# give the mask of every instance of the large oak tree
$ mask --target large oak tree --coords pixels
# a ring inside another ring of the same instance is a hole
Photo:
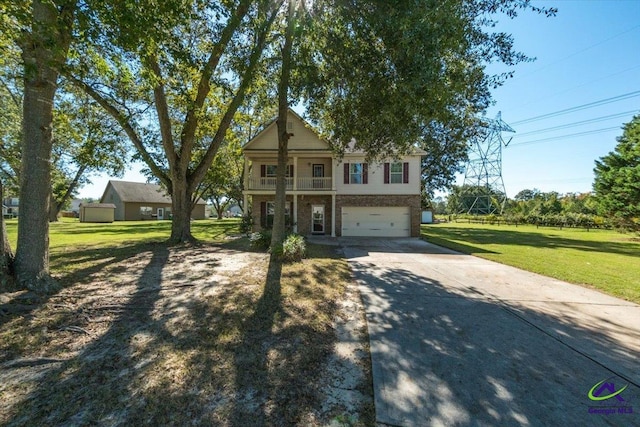
[[[152,173],[168,191],[172,199],[172,219],[171,242],[191,241],[190,218],[197,191],[227,134],[234,116],[242,104],[260,66],[262,55],[270,39],[271,28],[282,2],[241,0],[228,2],[195,1],[191,2],[163,2],[159,8],[157,1],[144,1],[137,2],[121,2],[96,11],[105,31],[97,36],[105,43],[81,45],[69,78],[100,104],[122,127]]]

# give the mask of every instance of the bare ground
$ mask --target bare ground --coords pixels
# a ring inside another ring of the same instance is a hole
[[[64,286],[60,292],[45,299],[22,291],[0,296],[0,425],[8,425],[313,425],[373,425],[373,409],[368,348],[364,318],[357,288],[351,284],[348,265],[325,248],[316,249],[317,255],[299,264],[280,266],[261,253],[207,245],[168,248],[161,244],[145,244],[117,252],[74,256],[79,267],[60,279]],[[278,280],[266,281],[267,272]]]

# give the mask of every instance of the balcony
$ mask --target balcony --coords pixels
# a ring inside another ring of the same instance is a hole
[[[326,177],[318,178],[310,177],[297,178],[295,189],[294,186],[294,178],[286,178],[287,187],[286,187],[287,191],[295,190],[302,191],[326,191],[332,189],[332,177]],[[276,185],[276,178],[272,177],[268,177],[264,178],[249,178],[247,190],[268,190],[275,191]]]

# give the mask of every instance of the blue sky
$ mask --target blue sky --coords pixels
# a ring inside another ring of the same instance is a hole
[[[536,188],[543,191],[574,192],[586,192],[592,189],[594,161],[614,149],[623,124],[630,121],[634,114],[640,114],[640,0],[582,0],[534,1],[534,5],[558,7],[559,11],[556,17],[550,18],[527,12],[512,20],[500,16],[498,29],[513,34],[516,49],[538,59],[532,63],[520,64],[515,67],[515,76],[493,92],[494,104],[486,114],[493,118],[501,110],[503,120],[517,130],[515,134],[504,134],[505,140],[513,136],[509,146],[503,149],[503,176],[508,197],[513,197],[519,190]],[[109,178],[103,175],[92,178],[93,184],[80,189],[80,197],[100,198]],[[121,180],[144,181],[139,165],[131,168]],[[553,113],[605,100],[612,100],[592,107],[559,115]],[[547,131],[551,128],[585,121],[589,123]],[[490,66],[490,72],[506,71],[506,67]],[[542,120],[526,121],[543,115],[552,115]],[[459,176],[458,184],[463,183],[463,176]]]
[[[560,10],[553,19],[526,12],[514,20],[502,19],[499,28],[514,35],[516,49],[538,59],[534,62],[517,65],[515,76],[493,92],[495,104],[487,113],[490,118],[501,110],[503,120],[517,130],[515,134],[503,134],[505,141],[514,136],[508,147],[503,150],[503,176],[508,196],[513,197],[519,190],[537,188],[543,191],[574,192],[586,192],[592,190],[594,161],[616,148],[616,136],[622,135],[621,126],[640,113],[640,0],[565,0],[561,1],[535,1],[533,4],[555,6]],[[551,114],[608,99],[612,101],[560,115]],[[548,129],[585,121],[589,123],[553,130]],[[524,122],[544,115],[552,115],[544,119]]]

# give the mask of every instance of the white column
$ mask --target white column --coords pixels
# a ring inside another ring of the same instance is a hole
[[[249,176],[249,162],[248,158],[245,158],[244,165],[244,190],[248,190]]]
[[[293,157],[294,173],[292,178],[293,180],[293,187],[292,187],[294,191],[297,190],[297,186],[298,166],[298,157]]]
[[[296,233],[298,232],[297,221],[298,223],[298,201],[297,194],[293,194],[293,232]],[[296,168],[294,165],[294,175],[296,174],[295,170]]]
[[[333,195],[332,193],[331,206],[331,213],[332,211],[331,220],[331,237],[336,237],[335,227],[336,223],[336,197],[335,192]]]
[[[338,166],[338,163],[332,157],[332,163],[331,161],[332,167],[332,190],[335,191],[336,189],[336,170]]]

